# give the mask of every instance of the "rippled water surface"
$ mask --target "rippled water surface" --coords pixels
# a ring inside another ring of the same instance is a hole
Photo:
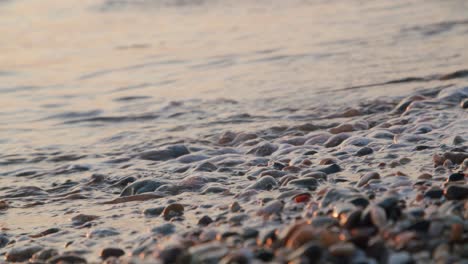
[[[8,0],[0,3],[0,197],[11,197],[12,208],[0,215],[0,226],[12,234],[19,235],[53,226],[66,226],[71,215],[82,212],[106,215],[102,221],[115,228],[127,228],[129,219],[133,219],[135,230],[145,229],[154,223],[133,212],[142,208],[97,207],[97,202],[118,197],[119,190],[86,184],[93,174],[101,174],[115,181],[126,176],[177,180],[182,177],[174,173],[178,166],[140,159],[141,153],[176,143],[184,143],[195,151],[213,147],[213,139],[226,131],[266,131],[274,127],[291,126],[307,123],[329,126],[326,117],[345,110],[349,106],[374,102],[392,102],[417,90],[467,85],[468,71],[468,2],[463,0],[361,1],[296,0],[292,1],[140,0],[44,0],[38,1]],[[76,240],[76,231],[43,242],[62,247],[69,240]],[[76,187],[84,193],[84,199],[61,200],[60,196]],[[28,194],[20,186],[42,188]],[[194,195],[193,202],[203,203],[207,198]],[[93,246],[89,241],[79,245]]]

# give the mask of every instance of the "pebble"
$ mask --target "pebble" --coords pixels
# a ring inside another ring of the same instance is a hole
[[[97,228],[88,232],[86,235],[87,238],[103,238],[111,236],[115,236],[120,234],[120,232],[114,228]]]
[[[251,154],[262,157],[269,156],[275,152],[278,148],[276,145],[266,142],[263,142],[248,151],[247,154]]]
[[[158,207],[145,209],[143,212],[144,215],[148,217],[155,217],[161,215],[165,208],[164,206],[160,206]]]
[[[335,147],[341,144],[342,142],[352,136],[348,133],[341,133],[336,135],[335,135],[331,137],[325,142],[324,146],[327,148]]]
[[[144,160],[159,161],[164,161],[177,158],[181,156],[186,155],[190,153],[188,149],[183,145],[173,145],[162,149],[144,152],[140,154],[140,158]]]
[[[71,218],[72,224],[75,225],[81,225],[88,222],[98,219],[99,217],[95,215],[92,215],[80,214]]]
[[[5,260],[11,262],[21,262],[26,261],[30,258],[36,253],[42,250],[43,248],[44,247],[33,245],[29,246],[17,247],[15,247],[8,251],[5,256]]]
[[[305,244],[292,252],[287,258],[291,261],[302,259],[306,259],[308,264],[309,263],[318,263],[321,259],[323,250],[318,242],[313,241]]]
[[[0,234],[0,248],[2,248],[6,246],[9,242],[10,241],[8,237],[6,235]]]
[[[247,187],[247,189],[262,190],[270,190],[277,186],[278,184],[277,180],[274,178],[270,176],[263,176],[254,183],[251,185]]]
[[[215,241],[216,242],[211,242],[198,245],[189,248],[190,255],[192,256],[192,263],[219,263],[222,258],[227,255],[229,251],[225,246],[220,243]]]
[[[240,205],[236,200],[235,202],[231,203],[229,207],[230,211],[233,212],[238,212],[242,209]]]
[[[163,211],[162,213],[163,217],[167,220],[173,217],[179,216],[183,215],[184,211],[184,206],[180,204],[176,203],[174,203],[169,205],[168,205]]]
[[[374,152],[372,148],[368,147],[363,147],[361,148],[357,151],[355,155],[360,157],[372,154]]]
[[[283,202],[282,202],[278,200],[274,200],[269,202],[267,204],[259,210],[257,211],[257,215],[265,216],[269,216],[274,214],[279,215],[283,209],[284,205]]]
[[[214,220],[210,217],[206,215],[203,216],[203,217],[199,219],[198,224],[198,225],[205,226],[206,226],[212,223],[213,221]]]
[[[73,264],[86,264],[87,262],[85,259],[79,256],[71,254],[62,255],[59,255],[47,260],[47,263],[54,264],[72,263]]]
[[[424,193],[425,198],[426,197],[432,199],[439,199],[443,197],[444,193],[445,192],[441,189],[437,187],[433,187],[429,189]]]
[[[59,253],[56,249],[48,248],[39,251],[33,254],[30,260],[30,262],[42,262],[47,260],[55,256],[59,255]]]
[[[325,167],[317,169],[319,170],[317,171],[322,172],[328,175],[329,174],[333,174],[341,171],[342,170],[340,166],[337,164],[332,164],[332,165]]]
[[[151,230],[152,233],[161,235],[166,236],[171,234],[175,232],[176,228],[175,225],[174,225],[170,223],[165,223],[161,225],[153,228]]]
[[[124,255],[125,255],[125,253],[122,249],[118,248],[114,248],[112,247],[110,248],[106,248],[101,251],[100,255],[101,259],[105,260],[106,259],[112,257],[118,258]]]
[[[448,178],[448,182],[460,181],[464,180],[464,174],[461,172],[457,172],[459,173],[454,173],[449,176]]]
[[[169,245],[161,250],[161,251],[155,253],[155,257],[159,259],[163,264],[180,264],[191,263],[191,257],[189,253],[185,247],[180,245]]]
[[[447,187],[444,192],[445,197],[449,200],[460,200],[467,199],[468,197],[468,186],[455,185],[451,185]]]
[[[298,179],[289,181],[287,184],[289,186],[294,186],[304,188],[311,190],[315,190],[316,188],[319,184],[317,180],[313,178],[304,178],[302,179]]]
[[[380,179],[380,177],[379,173],[375,172],[369,172],[361,177],[357,184],[357,187],[361,187],[368,183],[370,180],[379,179]]]
[[[355,252],[356,250],[356,246],[354,246],[354,244],[347,242],[341,242],[330,246],[329,251],[331,255],[338,257],[348,257],[352,256]]]
[[[460,104],[461,108],[466,109],[468,109],[468,99],[463,99],[465,100],[462,100]]]
[[[155,191],[157,188],[164,184],[164,183],[151,180],[140,180],[142,181],[137,181],[129,185],[122,191],[120,195],[121,197],[139,194]]]

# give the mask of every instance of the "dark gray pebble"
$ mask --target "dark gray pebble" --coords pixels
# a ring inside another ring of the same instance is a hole
[[[424,195],[425,197],[433,199],[439,199],[444,195],[443,190],[437,187],[433,187],[429,189],[424,193]]]
[[[120,195],[121,197],[125,196],[129,196],[143,193],[152,192],[156,190],[159,187],[165,183],[157,181],[151,180],[142,180],[133,183],[128,186],[122,191]]]
[[[451,185],[446,188],[444,193],[446,198],[449,200],[460,200],[467,199],[468,197],[468,186],[455,185]]]
[[[206,215],[204,216],[203,217],[199,219],[198,223],[199,224],[197,225],[206,226],[212,223],[213,222],[212,218]]]
[[[356,152],[356,156],[360,156],[359,157],[368,155],[373,153],[373,149],[369,147],[363,147]]]
[[[160,206],[158,207],[145,209],[143,212],[144,215],[148,217],[153,217],[158,216],[164,211],[165,207],[164,206]]]
[[[339,172],[342,170],[340,166],[337,164],[332,164],[332,165],[318,169],[318,171],[322,172],[326,174],[331,174]]]
[[[100,257],[104,260],[110,257],[114,257],[118,258],[124,255],[125,255],[125,253],[122,249],[118,248],[106,248],[102,250],[100,254]]]
[[[181,156],[186,155],[190,153],[188,149],[183,145],[173,145],[162,149],[144,152],[140,154],[140,158],[144,160],[159,161],[164,161],[177,158]]]

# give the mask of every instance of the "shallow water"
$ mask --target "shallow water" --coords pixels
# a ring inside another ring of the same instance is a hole
[[[11,199],[12,208],[0,214],[0,226],[19,242],[28,240],[24,236],[56,225],[65,232],[39,242],[62,248],[67,240],[76,240],[77,249],[89,247],[97,250],[107,242],[87,240],[81,237],[87,230],[70,230],[69,218],[78,213],[101,215],[101,224],[123,230],[118,242],[128,247],[134,232],[147,229],[163,221],[143,218],[140,213],[149,203],[132,206],[102,206],[95,203],[118,197],[119,191],[106,185],[87,185],[92,174],[99,173],[114,181],[126,176],[176,181],[186,176],[173,173],[181,164],[149,161],[140,158],[140,153],[171,144],[183,143],[206,154],[217,147],[213,140],[226,131],[263,132],[265,140],[273,136],[268,129],[312,123],[328,128],[347,119],[329,120],[329,116],[361,104],[375,106],[388,104],[391,109],[398,100],[416,91],[467,86],[468,3],[462,0],[438,1],[281,1],[277,0],[245,1],[186,0],[180,1],[141,0],[73,1],[55,0],[27,1],[0,1],[0,103],[0,197]],[[463,135],[466,113],[460,112],[447,117]],[[23,193],[20,186],[35,186],[43,190],[27,197],[13,198],[11,192]],[[59,195],[80,189],[85,199],[61,201]],[[211,198],[193,193],[192,204],[208,203]],[[235,190],[243,189],[242,180],[229,182]],[[230,173],[219,172],[218,178],[229,177]],[[45,204],[23,208],[37,201]],[[216,199],[228,203],[232,197]],[[418,171],[419,169],[405,168],[410,172]],[[460,74],[446,77],[455,71]],[[66,186],[57,191],[55,186]]]

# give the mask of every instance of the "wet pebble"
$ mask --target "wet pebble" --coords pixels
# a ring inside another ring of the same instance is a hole
[[[37,252],[42,251],[43,247],[35,245],[33,246],[32,246],[15,247],[8,251],[5,256],[5,260],[11,262],[21,262],[26,261],[30,258]]]
[[[164,218],[168,220],[169,219],[173,217],[179,216],[183,215],[184,211],[184,206],[180,204],[176,203],[174,203],[167,206],[166,207],[163,211],[162,214]]]
[[[218,263],[222,258],[228,254],[228,250],[225,246],[218,242],[211,242],[203,244],[197,245],[190,248],[189,251],[192,257],[192,263]]]
[[[356,250],[356,246],[354,246],[354,244],[347,242],[341,242],[331,246],[329,249],[330,254],[337,257],[348,257],[352,256],[355,252]]]
[[[213,221],[214,220],[210,217],[206,215],[203,216],[203,217],[199,219],[198,224],[198,225],[205,226],[206,226],[212,223]]]
[[[164,161],[177,158],[181,156],[186,155],[190,153],[188,149],[183,145],[173,145],[157,150],[155,150],[144,152],[140,154],[140,158],[144,160],[159,161]]]
[[[460,200],[467,199],[468,197],[468,186],[455,185],[451,185],[447,187],[444,192],[445,197],[449,200]]]
[[[63,255],[59,255],[47,260],[47,263],[54,264],[61,264],[65,263],[76,264],[86,264],[87,262],[85,258],[76,255],[70,254],[65,254]]]
[[[174,224],[169,223],[165,223],[161,225],[153,228],[151,230],[152,233],[161,235],[166,236],[171,234],[175,232],[176,228]]]
[[[278,148],[276,145],[266,142],[263,142],[248,151],[247,154],[251,154],[262,157],[267,156],[269,156],[275,152]]]
[[[99,218],[98,216],[94,215],[79,214],[71,218],[72,224],[75,225],[81,225],[88,222],[92,221]]]
[[[144,215],[148,217],[155,217],[161,215],[165,208],[164,206],[160,206],[158,207],[145,209],[143,212]]]
[[[160,182],[152,180],[140,180],[142,181],[137,181],[131,184],[124,189],[121,193],[121,197],[133,195],[155,191],[157,188],[164,184],[163,182]]]
[[[350,134],[346,133],[342,133],[335,135],[330,138],[325,142],[324,146],[328,148],[335,147],[339,145],[345,140],[351,136]]]
[[[379,179],[380,179],[380,177],[379,173],[375,172],[369,172],[361,177],[357,184],[357,187],[361,187],[368,183],[370,180]]]
[[[122,249],[118,248],[114,248],[113,247],[109,248],[105,248],[101,251],[100,255],[101,259],[105,260],[106,259],[110,257],[113,257],[118,258],[124,255],[125,255],[125,253]]]
[[[364,147],[360,148],[356,153],[356,156],[362,157],[363,156],[369,155],[373,153],[373,149],[369,147]]]
[[[440,188],[437,187],[433,187],[429,189],[424,193],[425,198],[426,197],[432,199],[439,199],[444,195],[444,191]]]
[[[254,183],[251,185],[247,187],[247,189],[262,190],[270,190],[277,186],[278,184],[278,182],[273,177],[269,176],[264,176],[259,179]]]
[[[98,228],[91,230],[86,234],[87,238],[102,238],[106,237],[119,235],[120,233],[117,229],[113,228]]]

